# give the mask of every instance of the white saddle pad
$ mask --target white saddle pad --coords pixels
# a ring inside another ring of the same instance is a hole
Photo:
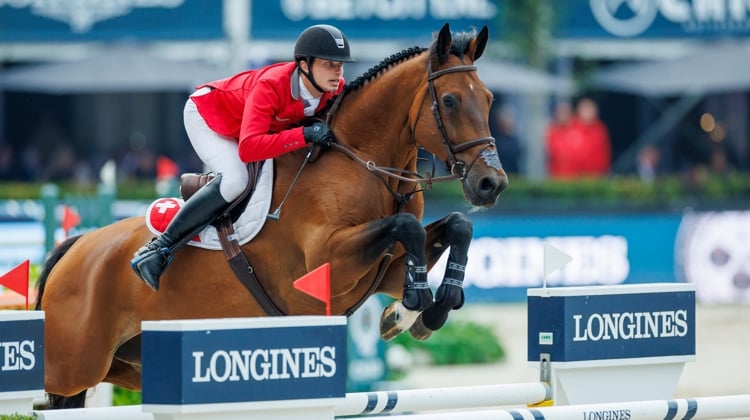
[[[234,224],[234,228],[238,242],[242,245],[248,242],[256,236],[263,226],[270,208],[273,189],[273,159],[265,160],[259,175],[258,182],[246,208]],[[148,207],[146,215],[146,225],[156,236],[162,233],[185,202],[180,198],[159,198]],[[221,250],[217,229],[212,226],[207,226],[187,244],[209,250]]]

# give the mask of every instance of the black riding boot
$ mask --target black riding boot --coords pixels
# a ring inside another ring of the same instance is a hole
[[[229,204],[222,197],[219,190],[221,176],[219,173],[213,180],[201,188],[191,197],[184,204],[161,236],[153,239],[138,250],[131,262],[131,266],[139,277],[156,292],[159,287],[159,279],[161,274],[170,264],[177,249],[192,239],[195,235],[223,212]]]

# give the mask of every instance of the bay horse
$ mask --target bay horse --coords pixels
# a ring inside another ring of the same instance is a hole
[[[330,263],[331,314],[349,314],[371,294],[383,293],[396,299],[382,312],[381,334],[385,340],[407,330],[422,340],[445,323],[449,311],[464,304],[462,285],[473,224],[465,214],[456,211],[423,227],[424,200],[419,190],[430,180],[416,173],[419,147],[432,153],[451,171],[444,178],[457,178],[462,184],[466,200],[476,207],[492,207],[508,182],[487,123],[493,95],[478,77],[474,63],[482,55],[488,40],[488,29],[452,33],[446,23],[428,48],[410,48],[387,58],[351,83],[330,107],[326,117],[338,142],[302,171],[293,190],[289,188],[307,154],[303,149],[275,158],[275,182],[271,208],[277,208],[286,192],[290,191],[278,221],[269,221],[253,240],[242,246],[263,288],[282,312],[289,315],[324,314],[324,303],[293,288],[293,281],[325,263]],[[45,388],[53,408],[83,407],[86,390],[104,381],[135,390],[141,387],[140,326],[143,320],[187,319],[229,317],[257,317],[267,315],[250,292],[234,276],[222,253],[186,246],[176,253],[173,263],[163,275],[161,289],[155,293],[132,272],[129,262],[135,251],[153,236],[142,217],[131,217],[65,241],[48,255],[40,280],[37,306],[46,312],[45,343]],[[444,279],[434,294],[427,283],[427,272],[447,249],[450,253]]]

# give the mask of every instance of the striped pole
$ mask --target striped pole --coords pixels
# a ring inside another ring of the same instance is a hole
[[[366,415],[386,413],[398,413],[429,410],[446,410],[450,409],[488,407],[507,405],[530,404],[542,402],[551,398],[551,390],[549,385],[540,382],[527,383],[491,385],[388,391],[352,393],[347,393],[343,404],[334,408],[336,416]]]
[[[521,420],[526,419],[543,420],[700,420],[738,418],[750,418],[750,395],[735,395],[731,396],[705,397],[685,399],[659,400],[636,402],[625,402],[579,405],[575,406],[558,406],[535,409],[484,410],[389,416],[388,420],[454,420],[458,418],[465,420]],[[357,417],[350,420],[369,418],[367,417]]]

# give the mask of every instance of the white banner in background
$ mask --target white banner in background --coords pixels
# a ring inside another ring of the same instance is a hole
[[[484,237],[473,239],[470,246],[464,286],[484,288],[507,287],[538,287],[542,285],[544,261],[544,245],[545,241],[572,257],[571,262],[561,269],[550,274],[547,281],[548,286],[573,286],[599,284],[606,285],[621,284],[627,279],[630,269],[627,238],[621,236],[603,235],[597,236],[528,237],[510,237],[506,238]],[[438,286],[443,275],[448,253],[446,252],[429,275],[431,285]]]

